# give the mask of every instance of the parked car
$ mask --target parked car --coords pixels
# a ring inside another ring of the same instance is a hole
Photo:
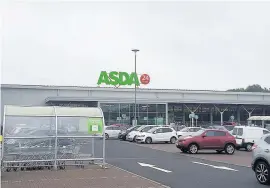
[[[169,142],[174,144],[177,140],[177,134],[174,128],[168,127],[155,127],[146,132],[141,133],[137,135],[136,140],[137,142],[151,144],[149,143],[163,142],[167,143]]]
[[[130,132],[135,131],[141,127],[139,126],[133,126],[131,127],[126,130],[121,130],[118,136],[118,138],[122,140],[126,140],[126,137]]]
[[[270,131],[264,128],[259,127],[241,126],[235,126],[233,130],[232,135],[235,136],[237,145],[236,148],[237,149],[245,148],[248,151],[252,151],[252,147],[254,143],[258,140],[265,134],[266,134],[270,133]]]
[[[127,140],[131,142],[134,141],[136,141],[136,137],[139,133],[144,132],[146,132],[155,127],[157,127],[157,125],[144,125],[142,126],[136,130],[134,130],[127,134],[126,139]]]
[[[105,137],[106,139],[113,138],[118,138],[118,136],[120,132],[123,128],[119,126],[105,126]]]
[[[228,131],[224,126],[218,125],[212,125],[214,126],[209,126],[208,129],[212,129],[219,130]]]
[[[251,165],[252,169],[255,173],[255,175],[259,183],[267,185],[268,184],[270,184],[270,164],[270,134],[265,134],[267,135],[264,135],[253,145],[252,150],[253,150],[252,161]]]
[[[177,131],[177,135],[178,137],[185,136],[191,136],[196,132],[200,130],[202,130],[202,128],[200,127],[184,127],[186,128],[181,129],[183,130]]]
[[[196,154],[199,150],[205,150],[209,149],[211,150],[215,150],[219,153],[223,152],[224,151],[228,154],[232,155],[235,152],[236,142],[235,138],[230,134],[226,131],[218,130],[201,130],[191,135],[193,136],[180,137],[176,143],[176,147],[180,149],[182,152],[186,153],[188,152],[192,154]]]

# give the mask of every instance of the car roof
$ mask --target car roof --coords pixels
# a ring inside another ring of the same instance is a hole
[[[229,131],[217,129],[203,129],[206,131],[216,131],[227,132]]]
[[[233,126],[236,128],[242,128],[255,129],[266,129],[261,127],[247,126]]]

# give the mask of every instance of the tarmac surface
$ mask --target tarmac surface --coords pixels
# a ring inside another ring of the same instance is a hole
[[[113,165],[158,182],[172,188],[178,188],[182,187],[187,188],[192,188],[196,187],[205,188],[213,187],[224,188],[232,187],[243,188],[255,188],[266,187],[258,183],[252,170],[250,167],[244,167],[248,163],[240,164],[241,160],[235,160],[228,165],[228,161],[222,162],[216,162],[210,159],[211,157],[220,156],[224,158],[241,158],[248,159],[250,154],[244,151],[236,152],[235,156],[229,156],[225,154],[218,154],[214,153],[194,156],[184,155],[179,152],[173,152],[148,148],[152,145],[137,145],[139,144],[113,140],[107,142],[107,162]],[[162,146],[165,147],[175,147],[174,145],[168,144]],[[210,156],[208,161],[206,157],[203,159],[198,156]]]

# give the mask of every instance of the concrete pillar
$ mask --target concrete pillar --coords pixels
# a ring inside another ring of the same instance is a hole
[[[213,125],[213,110],[214,109],[210,108],[210,124]]]
[[[223,113],[225,112],[220,112],[221,120],[221,125],[223,125]]]
[[[183,103],[182,105],[182,109],[183,115],[182,120],[183,118],[183,124],[187,123],[185,121],[185,108]]]
[[[264,107],[263,107],[262,111],[262,115],[265,116],[265,112],[266,114],[265,109]],[[262,127],[265,128],[266,126],[265,125],[265,121],[262,121]]]
[[[168,125],[169,124],[168,119],[168,103],[166,103],[166,125]]]
[[[241,114],[240,116],[241,110],[239,106],[237,108],[237,120],[239,124],[241,120]]]

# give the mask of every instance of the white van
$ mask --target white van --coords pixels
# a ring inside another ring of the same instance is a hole
[[[232,132],[232,134],[236,139],[237,149],[244,148],[248,151],[251,151],[252,149],[253,144],[258,140],[265,134],[266,134],[270,133],[267,129],[259,127],[241,126],[235,126]]]

